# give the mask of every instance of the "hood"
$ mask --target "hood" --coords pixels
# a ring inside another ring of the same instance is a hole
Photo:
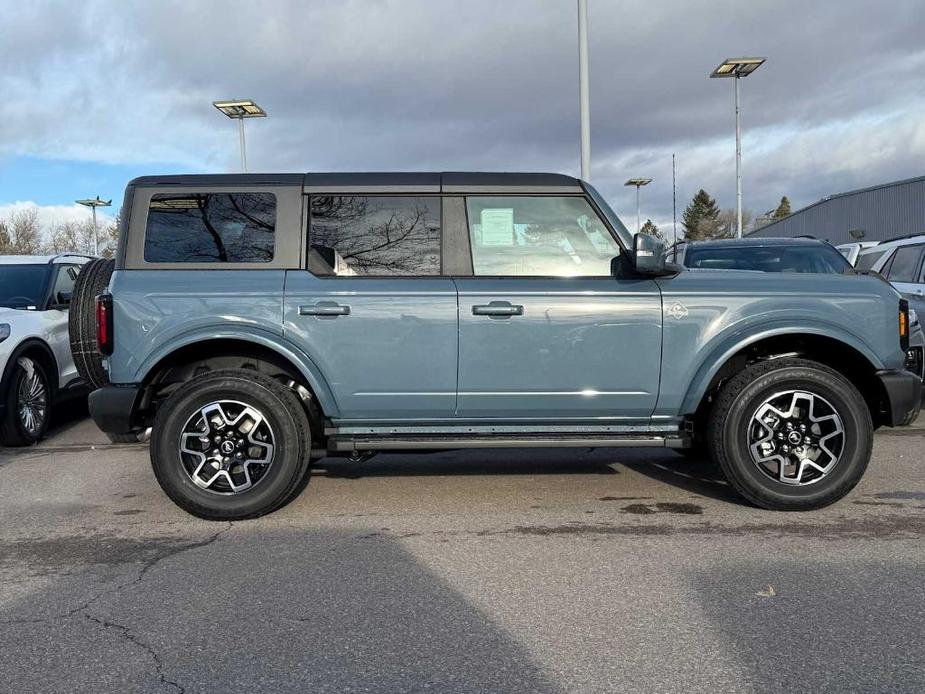
[[[13,323],[26,317],[35,312],[30,310],[23,310],[4,307],[0,307],[0,322]]]

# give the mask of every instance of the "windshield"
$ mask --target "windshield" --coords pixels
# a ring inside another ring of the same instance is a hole
[[[747,270],[770,272],[782,272],[840,274],[851,268],[850,263],[832,247],[825,245],[815,245],[743,246],[735,247],[706,245],[690,248],[685,252],[684,263],[688,268],[712,269]]]
[[[20,309],[36,309],[44,294],[48,265],[27,265],[0,265],[0,307]]]
[[[633,249],[633,239],[632,235],[626,228],[616,214],[602,197],[591,184],[584,182],[586,188],[591,197],[614,229],[623,245],[629,249]]]

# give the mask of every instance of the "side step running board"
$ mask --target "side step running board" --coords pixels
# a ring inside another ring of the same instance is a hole
[[[429,436],[425,435],[381,436],[331,436],[328,441],[328,450],[335,451],[457,449],[514,448],[536,448],[559,447],[563,448],[600,447],[654,447],[683,448],[689,446],[689,439],[679,436],[627,435],[590,436],[586,435],[515,435],[507,434],[492,436]]]

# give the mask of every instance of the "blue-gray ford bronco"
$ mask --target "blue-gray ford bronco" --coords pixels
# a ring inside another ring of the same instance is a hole
[[[736,490],[755,505],[776,510],[811,510],[837,501],[856,485],[869,462],[874,428],[909,424],[921,407],[921,382],[904,367],[910,322],[909,306],[889,284],[877,276],[688,270],[665,261],[663,243],[648,235],[631,235],[591,184],[565,175],[485,173],[311,173],[139,177],[127,186],[119,247],[108,288],[96,300],[98,346],[109,384],[91,394],[90,411],[98,426],[115,437],[151,428],[150,454],[155,476],[170,499],[194,515],[212,519],[252,518],[282,507],[306,485],[312,460],[331,455],[362,457],[374,452],[517,447],[667,447],[709,456]]]

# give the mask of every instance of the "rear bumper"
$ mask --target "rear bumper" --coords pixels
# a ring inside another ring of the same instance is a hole
[[[918,416],[922,403],[922,381],[916,374],[903,370],[881,371],[877,373],[886,397],[885,418],[884,424],[888,426],[904,426],[911,423]]]
[[[107,386],[92,392],[89,396],[89,409],[91,417],[99,428],[104,432],[112,434],[123,434],[132,432],[132,420],[140,388],[132,386]]]

